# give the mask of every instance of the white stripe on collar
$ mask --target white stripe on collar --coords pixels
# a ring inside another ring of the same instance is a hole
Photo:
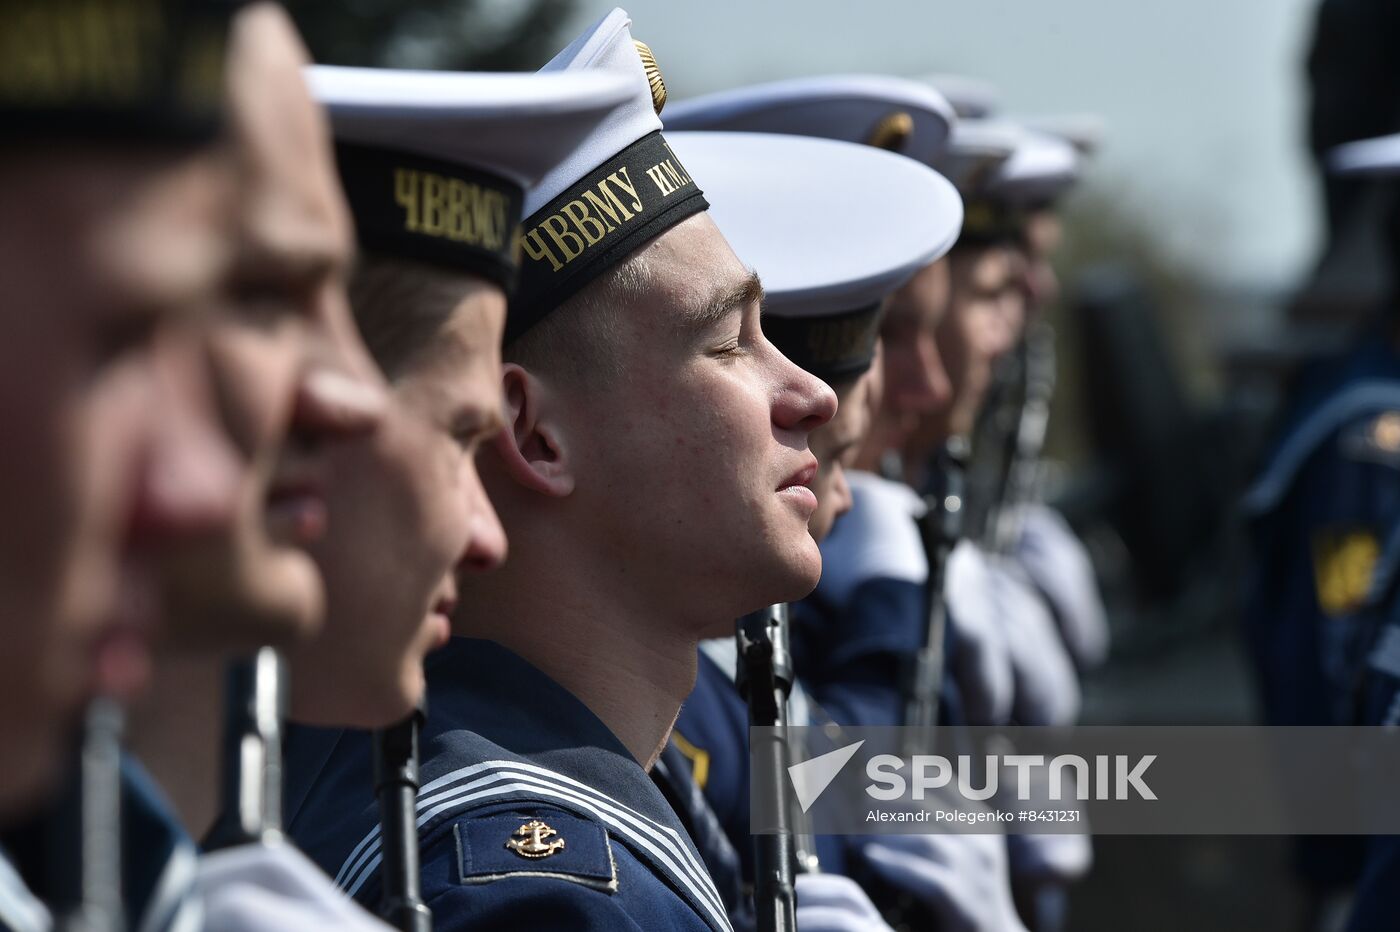
[[[661,833],[672,841],[680,853],[682,861],[688,866],[692,875],[703,880],[709,880],[709,873],[699,858],[685,842],[681,833],[632,809],[585,783],[534,764],[506,762],[493,762],[504,770],[522,771],[547,780],[553,780],[574,791],[589,794],[609,807],[616,807],[613,811],[634,824],[638,829]],[[429,792],[449,784],[441,779],[429,785]],[[722,906],[717,895],[716,904]]]
[[[468,809],[488,798],[520,792],[539,798],[562,801],[604,822],[612,832],[651,853],[679,886],[690,891],[720,929],[730,929],[726,911],[710,876],[677,832],[635,811],[587,785],[547,769],[515,761],[488,761],[454,771],[423,786],[419,792],[417,823],[419,827],[442,815]],[[354,849],[336,876],[336,883],[354,896],[381,862],[377,825]]]
[[[417,807],[420,814],[417,823],[420,828],[438,812],[422,814],[424,810],[447,798],[451,794],[433,794],[491,770],[510,769],[557,781],[570,789],[591,794],[599,800],[616,807],[652,830],[665,832],[674,839],[677,835],[673,830],[638,813],[588,785],[537,765],[507,761],[488,761],[453,771],[426,784],[419,789]],[[351,853],[336,876],[335,881],[339,886],[350,888],[353,880],[352,894],[364,881],[363,873],[364,860],[372,851],[367,848],[378,840],[380,829],[376,825]],[[679,846],[684,861],[688,863],[694,876],[708,878],[708,871],[682,842]]]

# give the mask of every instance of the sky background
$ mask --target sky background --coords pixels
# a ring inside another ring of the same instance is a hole
[[[1303,141],[1306,102],[1303,63],[1311,32],[1315,0],[1000,0],[747,0],[629,0],[634,35],[652,46],[674,99],[729,87],[798,75],[865,71],[915,77],[938,70],[987,78],[1001,89],[1006,113],[1095,111],[1107,120],[1107,144],[1091,175],[1092,185],[1158,226],[1168,253],[1215,283],[1273,290],[1287,287],[1307,271],[1316,245],[1316,194]],[[613,6],[605,0],[581,0],[564,36],[573,36]]]

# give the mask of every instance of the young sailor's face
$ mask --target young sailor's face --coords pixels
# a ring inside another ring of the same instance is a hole
[[[320,578],[306,548],[324,535],[328,520],[325,499],[327,442],[356,436],[373,427],[382,398],[382,384],[350,320],[344,280],[351,256],[351,227],[331,156],[325,117],[312,102],[299,72],[306,55],[284,11],[270,4],[255,4],[237,15],[231,34],[228,79],[231,150],[238,172],[237,250],[228,280],[226,305],[209,330],[206,343],[223,420],[246,462],[232,525],[171,556],[162,572],[173,621],[167,633],[173,643],[221,648],[287,644],[310,636],[322,622],[324,603]]]
[[[506,537],[478,477],[475,455],[502,427],[500,346],[505,316],[505,298],[497,287],[476,279],[438,330],[393,379],[389,407],[378,431],[360,441],[339,446],[332,455],[327,498],[332,525],[326,540],[313,548],[328,590],[327,626],[315,641],[293,655],[292,714],[300,721],[376,728],[404,718],[422,694],[424,656],[447,641],[451,614],[458,598],[457,573],[491,570],[505,558]]]
[[[0,421],[7,452],[0,460],[0,511],[6,518],[0,542],[0,618],[4,618],[5,644],[0,656],[0,812],[47,784],[83,703],[95,693],[124,696],[144,684],[147,646],[157,607],[138,586],[148,557],[228,520],[237,463],[217,428],[198,342],[198,329],[214,304],[227,261],[229,200],[225,164],[213,153],[57,148],[10,153],[0,165],[0,252],[7,266],[0,284]]]
[[[835,396],[823,382],[789,362],[764,336],[759,321],[760,288],[706,214],[682,222],[646,247],[644,258],[654,277],[646,295],[623,308],[616,347],[622,375],[574,400],[580,476],[575,495],[596,520],[599,546],[615,550],[625,578],[619,583],[651,592],[657,603],[691,609],[693,622],[728,625],[735,616],[773,602],[801,598],[813,588],[820,573],[820,554],[806,527],[818,505],[811,487],[818,466],[808,444],[810,433],[835,414]]]

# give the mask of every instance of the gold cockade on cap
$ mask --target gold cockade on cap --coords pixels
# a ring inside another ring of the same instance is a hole
[[[913,133],[914,125],[912,116],[906,111],[898,110],[888,114],[877,123],[867,138],[867,143],[874,147],[897,152],[901,151]]]
[[[647,79],[650,86],[654,110],[659,115],[664,107],[667,97],[666,86],[654,56],[648,45],[641,41],[633,39],[634,44],[643,64]]]

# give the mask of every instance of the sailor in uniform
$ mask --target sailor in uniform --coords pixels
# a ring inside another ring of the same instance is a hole
[[[865,144],[894,152],[926,165],[943,156],[956,120],[952,106],[942,95],[920,82],[880,75],[837,75],[792,79],[713,93],[676,104],[672,121],[684,129],[787,133]],[[843,724],[893,724],[902,712],[897,693],[890,693],[890,684],[898,682],[899,668],[868,662],[872,656],[903,657],[918,646],[902,628],[894,635],[901,640],[886,653],[877,647],[889,636],[889,619],[900,616],[887,605],[863,620],[865,624],[828,629],[834,622],[825,612],[812,610],[810,601],[795,606],[791,639],[798,675],[830,715]],[[946,246],[894,288],[875,294],[869,303],[883,303],[879,317],[881,361],[877,375],[881,391],[875,419],[861,434],[887,437],[904,424],[947,403],[949,388],[933,337],[948,297]],[[838,450],[843,460],[840,494],[843,499],[859,494],[860,475],[848,472],[862,451],[860,446]],[[839,560],[825,560],[820,592],[829,587],[832,577],[851,573],[845,554]],[[835,520],[834,506],[828,515],[820,513],[812,532],[824,542]],[[868,366],[875,347],[856,344],[856,353]],[[776,333],[789,327],[776,309],[770,311]],[[788,344],[796,360],[811,362],[811,353]],[[901,253],[879,259],[872,247],[869,262],[895,261]],[[908,592],[921,605],[922,595],[912,586]],[[794,313],[812,313],[797,300]],[[818,374],[834,378],[828,367],[817,368]],[[881,711],[866,711],[869,702]]]
[[[927,484],[936,455],[948,438],[970,433],[997,359],[1013,346],[1021,313],[1004,307],[1018,302],[1012,250],[1019,197],[1036,184],[1066,184],[1061,162],[1046,155],[1068,148],[1004,122],[962,120],[937,164],[963,193],[968,212],[962,235],[951,255],[952,283],[949,308],[937,323],[937,347],[953,387],[948,403],[919,416],[914,428],[874,435],[861,460],[871,470],[897,452],[903,484],[868,471],[853,480],[855,506],[823,545],[829,568],[812,602],[853,630],[865,630],[868,616],[885,616],[880,626],[890,631],[888,643],[871,651],[885,656],[885,670],[923,640],[926,617],[921,594],[929,568],[912,519],[923,511],[923,500],[913,491]],[[968,723],[997,724],[1016,718],[1029,724],[1072,720],[1078,693],[1072,669],[1047,610],[1026,584],[1003,572],[965,540],[949,556],[945,586],[950,613],[948,669],[958,689]],[[885,690],[886,700],[867,704],[871,717],[860,724],[893,724],[903,719],[898,678],[869,683],[869,696]],[[872,607],[901,591],[920,593],[900,621],[859,607],[867,601]],[[1031,632],[1023,630],[1033,617],[1041,619]],[[1016,638],[1005,626],[1019,624]]]
[[[162,917],[147,910],[158,873],[132,870],[135,896],[123,901],[119,876],[93,877],[80,857],[84,829],[118,827],[114,798],[79,808],[80,773],[62,771],[86,704],[114,710],[147,680],[149,615],[136,599],[157,557],[231,520],[236,458],[204,396],[208,375],[197,338],[220,303],[231,245],[232,175],[216,144],[225,112],[221,82],[231,6],[220,3],[108,3],[81,5],[16,1],[0,10],[0,40],[6,64],[0,79],[0,249],[6,257],[0,371],[6,405],[0,419],[9,452],[0,471],[8,533],[0,558],[0,608],[7,634],[0,679],[0,828],[0,927],[28,932],[82,919],[118,924]],[[149,837],[158,858],[171,852],[164,839]],[[99,853],[117,855],[115,839]]]
[[[0,556],[0,612],[8,626],[0,688],[0,747],[8,764],[0,775],[0,825],[31,806],[56,783],[82,705],[95,693],[126,695],[143,680],[145,647],[114,610],[135,509],[167,526],[138,528],[160,540],[187,529],[188,516],[170,512],[172,494],[151,495],[156,466],[184,485],[173,490],[199,496],[208,520],[226,519],[230,496],[227,447],[214,445],[212,414],[178,406],[198,389],[197,348],[188,337],[211,312],[226,268],[232,203],[226,195],[231,179],[215,144],[224,113],[218,78],[229,12],[216,3],[172,4],[169,10],[115,2],[81,10],[36,1],[9,3],[0,12],[0,41],[7,64],[0,78],[0,230],[7,267],[3,280],[6,333],[0,343],[0,371],[8,404],[0,412],[7,450],[1,475],[7,531]],[[153,429],[178,413],[181,424],[204,432],[173,431],[156,447]]]
[[[543,72],[621,74],[631,83],[631,97],[525,196],[521,281],[507,313],[502,381],[507,425],[478,466],[510,542],[511,558],[500,570],[463,581],[450,644],[427,659],[428,722],[423,733],[418,817],[423,894],[438,928],[561,928],[729,929],[726,907],[671,805],[648,775],[694,678],[697,641],[730,629],[738,614],[809,592],[819,573],[819,555],[805,528],[815,503],[807,436],[835,413],[831,390],[783,358],[764,338],[758,321],[761,282],[737,259],[710,217],[698,181],[660,132],[665,86],[650,50],[632,40],[627,13],[614,9],[549,63]],[[370,782],[365,735],[343,731],[318,769],[294,779],[290,832],[351,896],[373,903],[381,854],[375,813],[364,792]]]
[[[943,155],[954,119],[949,104],[923,84],[885,77],[861,75],[798,79],[710,94],[677,107],[683,125],[701,128],[795,133],[877,145],[926,164]],[[793,649],[798,680],[813,690],[813,721],[893,724],[904,711],[898,677],[906,658],[918,647],[923,625],[908,630],[899,620],[924,616],[921,584],[893,587],[892,596],[859,627],[844,627],[833,637],[825,613],[809,599],[794,606]],[[888,436],[905,423],[948,402],[948,388],[933,338],[948,297],[945,246],[916,258],[907,251],[918,246],[917,225],[902,220],[885,234],[903,239],[856,251],[870,265],[907,263],[897,281],[868,280],[871,301],[881,305],[884,358],[885,406],[875,418],[875,433]],[[690,757],[710,799],[735,838],[735,846],[748,861],[745,715],[724,669],[731,661],[702,662],[701,677],[678,722],[676,745]],[[977,915],[997,926],[1014,913],[1007,888],[1004,847],[998,837],[990,859],[955,858],[941,849],[946,835],[916,853],[897,851],[889,858],[902,871],[929,855],[946,865],[958,859],[970,878],[991,878],[990,882],[962,883],[941,866],[939,882],[919,881],[920,890],[938,889],[946,920],[959,923]],[[838,368],[813,357],[808,345],[814,333],[829,336],[829,320],[810,316],[821,302],[812,299],[813,281],[825,274],[817,264],[792,271],[797,291],[769,304],[770,329],[794,358],[839,386],[846,382]],[[820,838],[816,845],[823,871],[864,870],[863,857],[841,839]],[[888,533],[868,540],[874,552],[902,554],[900,540],[923,554],[911,512],[903,511]],[[857,339],[847,346],[842,365],[870,366],[875,346]],[[760,241],[765,225],[756,217],[749,220],[755,256],[774,252]],[[850,573],[851,567],[826,558],[822,577]],[[855,462],[860,443],[843,453],[843,471]],[[812,524],[819,541],[832,526],[829,520]],[[869,551],[842,555],[848,560],[869,562]],[[870,645],[887,645],[892,630],[899,643],[887,650],[872,650]],[[837,532],[856,515],[844,515],[836,521]],[[943,709],[956,708],[956,697],[946,695]],[[792,720],[802,720],[800,692]],[[849,507],[849,493],[842,489],[842,508]],[[871,427],[869,420],[857,433],[863,436]],[[854,492],[861,476],[850,478]]]
[[[327,589],[327,626],[318,638],[290,654],[290,717],[309,724],[378,728],[401,720],[413,709],[423,691],[422,661],[427,651],[446,642],[459,573],[488,571],[502,563],[508,543],[476,473],[476,453],[501,430],[500,349],[508,299],[518,274],[517,244],[524,194],[631,95],[626,79],[604,73],[480,74],[315,66],[307,69],[308,86],[330,115],[341,178],[356,224],[360,252],[350,280],[350,310],[374,360],[390,382],[390,403],[379,431],[333,452],[326,500],[336,531],[312,548]],[[394,540],[392,555],[379,545]]]
[[[764,331],[789,359],[826,381],[841,401],[836,418],[814,432],[811,443],[819,465],[814,487],[820,504],[808,527],[819,542],[849,504],[845,474],[869,426],[879,389],[875,359],[886,298],[951,247],[961,220],[961,203],[951,185],[924,164],[871,147],[840,141],[763,133],[673,132],[672,146],[707,179],[712,214],[742,259],[765,271]],[[752,881],[752,845],[748,830],[747,720],[734,686],[735,662],[732,637],[705,643],[696,688],[683,706],[672,744],[692,762],[691,772],[717,810],[748,880]],[[929,91],[894,80],[859,77],[816,79],[824,96],[802,87],[803,102],[819,108],[837,100],[847,104],[851,121],[874,124],[892,112],[919,111],[917,101]],[[806,724],[800,685],[791,721]],[[856,242],[834,234],[833,230],[867,230]],[[818,881],[799,875],[799,922],[802,914],[802,887]],[[828,190],[820,200],[805,200],[806,190]],[[906,100],[890,93],[890,85],[905,92]]]
[[[151,575],[161,594],[159,616],[146,619],[160,637],[150,690],[132,706],[131,755],[121,761],[123,891],[130,928],[263,928],[284,902],[287,926],[307,918],[297,900],[328,902],[329,882],[287,845],[257,845],[235,852],[199,856],[195,843],[213,823],[219,807],[224,664],[264,643],[286,645],[321,624],[320,585],[303,547],[323,526],[315,492],[306,481],[330,443],[374,429],[383,403],[378,381],[348,320],[341,277],[350,259],[347,213],[338,191],[323,119],[305,90],[299,68],[307,56],[286,12],[274,4],[256,3],[239,8],[228,31],[228,67],[213,72],[225,81],[231,128],[224,157],[234,170],[233,246],[221,280],[220,301],[198,335],[211,374],[203,397],[218,396],[219,424],[236,453],[237,490],[224,522],[207,522],[178,547],[165,547]],[[322,927],[349,928],[380,925],[360,910],[329,909]],[[262,890],[256,898],[219,896],[232,886]],[[242,912],[256,902],[256,918]]]
[[[1292,407],[1270,462],[1244,502],[1253,523],[1256,553],[1246,622],[1263,692],[1266,721],[1277,725],[1400,725],[1400,641],[1397,611],[1400,569],[1400,365],[1392,301],[1344,355],[1313,364],[1298,378]],[[1354,882],[1357,886],[1347,930],[1362,932],[1393,927],[1400,865],[1400,840],[1393,836],[1300,838],[1297,853],[1299,869],[1321,895]],[[1390,136],[1339,145],[1328,158],[1336,177],[1388,178],[1400,173],[1400,137]],[[1395,269],[1399,239],[1393,216],[1385,236]]]

